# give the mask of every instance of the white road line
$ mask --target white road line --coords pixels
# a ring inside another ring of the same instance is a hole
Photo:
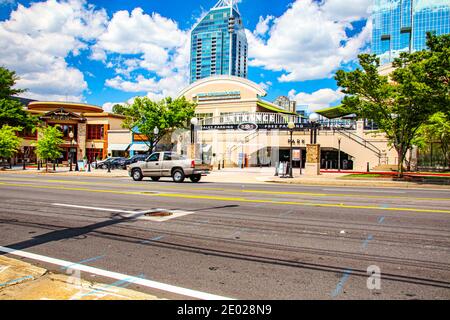
[[[233,300],[230,298],[211,294],[175,286],[158,282],[122,274],[84,265],[76,265],[72,262],[49,257],[23,251],[0,246],[0,252],[2,252],[17,256],[65,267],[71,266],[71,269],[79,270],[85,272],[113,279],[131,281],[135,284],[172,293],[203,300]]]
[[[375,193],[394,193],[403,194],[407,192],[405,191],[398,191],[388,190],[384,191],[378,190],[370,190],[352,189],[321,189],[324,191],[335,191],[348,192],[346,191],[356,192]]]
[[[146,211],[128,211],[115,209],[107,208],[93,207],[87,206],[83,206],[66,204],[56,203],[52,203],[52,205],[57,206],[73,208],[85,209],[98,211],[117,212],[129,214],[140,214],[148,212]]]

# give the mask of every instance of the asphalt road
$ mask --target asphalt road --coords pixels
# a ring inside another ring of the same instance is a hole
[[[450,299],[450,190],[322,187],[265,184],[251,185],[211,183],[192,183],[174,184],[170,180],[157,182],[147,181],[135,182],[128,178],[106,178],[27,176],[1,174],[0,179],[0,246],[74,262],[86,261],[86,265],[203,292],[238,299]],[[154,209],[174,210],[181,214],[163,222],[142,219],[143,213]],[[381,288],[369,290],[367,268],[374,265],[381,270]],[[191,298],[142,286],[132,285],[128,287],[166,298]],[[112,279],[84,274],[84,278],[113,283]],[[61,272],[59,266],[33,261],[38,265]]]

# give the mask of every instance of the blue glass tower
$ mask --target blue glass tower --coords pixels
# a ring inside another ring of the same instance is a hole
[[[372,52],[379,56],[382,64],[389,63],[403,51],[407,51],[411,52],[421,50],[426,48],[426,32],[433,31],[438,35],[450,33],[450,0],[374,0],[373,17]]]
[[[191,83],[204,78],[216,75],[232,75],[240,77],[247,78],[248,72],[248,67],[247,63],[248,55],[248,47],[245,32],[237,5],[236,0],[220,0],[198,24],[196,25],[191,34],[191,46],[190,79]]]

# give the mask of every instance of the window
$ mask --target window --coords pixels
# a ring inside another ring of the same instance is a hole
[[[91,140],[93,139],[102,140],[104,137],[104,126],[102,125],[87,125],[87,139]]]
[[[74,137],[72,138],[76,140],[77,140],[77,125],[73,125],[59,124],[59,129],[62,131],[63,135],[63,139],[70,139],[70,132],[73,132]]]
[[[147,160],[149,162],[154,162],[159,161],[159,153],[155,153],[151,155]]]

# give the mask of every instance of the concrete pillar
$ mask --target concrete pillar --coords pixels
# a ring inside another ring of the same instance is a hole
[[[364,120],[357,120],[356,125],[356,134],[361,137],[364,138]]]
[[[78,143],[77,158],[78,160],[82,160],[86,155],[86,147],[87,131],[87,127],[86,123],[78,123],[78,130],[77,145]]]
[[[318,144],[308,144],[306,149],[306,155],[305,174],[308,175],[320,175],[320,164],[321,154],[320,145]]]

